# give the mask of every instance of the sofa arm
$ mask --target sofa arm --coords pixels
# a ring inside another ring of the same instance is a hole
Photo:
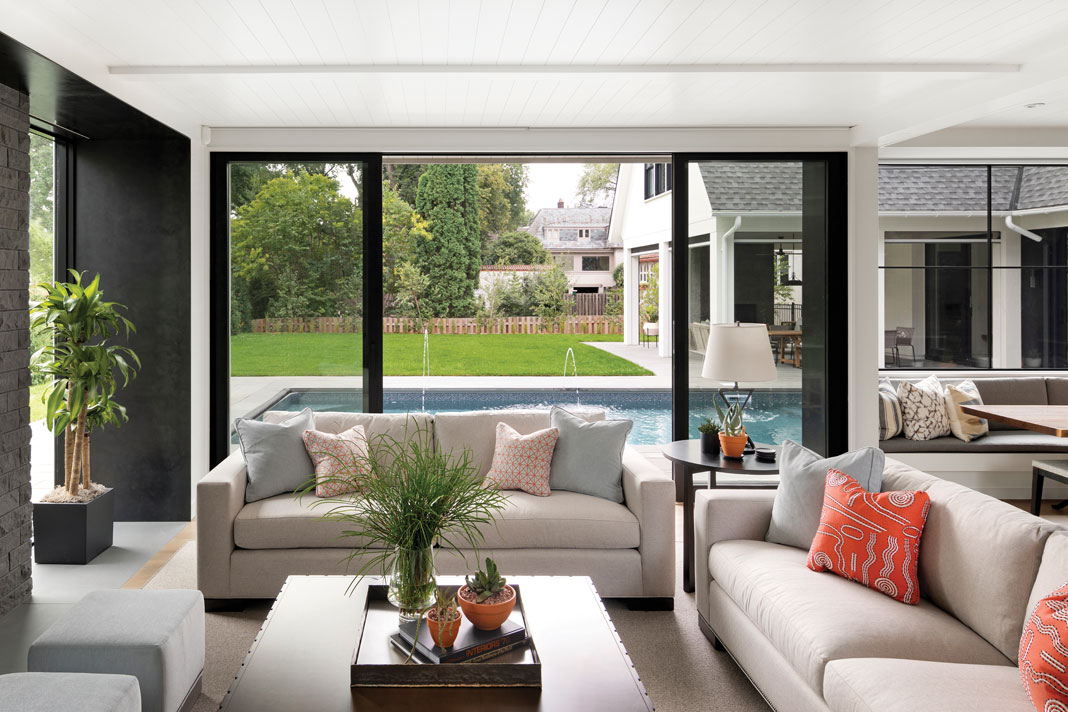
[[[206,598],[227,598],[230,594],[230,568],[231,554],[235,548],[234,537],[234,521],[243,507],[247,480],[245,463],[241,451],[235,451],[209,472],[197,485],[197,573],[198,587]]]
[[[695,590],[697,607],[700,614],[707,617],[710,576],[708,567],[709,551],[712,545],[719,541],[736,540],[763,540],[769,527],[776,490],[762,489],[708,489],[695,492],[694,516],[695,552]]]
[[[625,504],[639,521],[640,533],[639,553],[641,558],[643,595],[647,597],[674,597],[676,564],[675,549],[675,501],[674,484],[669,476],[659,471],[645,457],[629,446],[625,446],[623,454],[623,476],[622,480]]]

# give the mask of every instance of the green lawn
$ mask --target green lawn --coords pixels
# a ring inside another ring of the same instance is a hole
[[[579,376],[608,375],[652,375],[649,371],[631,362],[582,343],[586,341],[622,341],[620,335],[442,335],[430,335],[430,373],[434,376],[562,376],[567,347],[573,347]],[[289,375],[334,376],[361,375],[362,335],[321,333],[277,334],[248,333],[233,336],[231,342],[231,372],[233,376],[274,376]],[[423,335],[414,334],[385,334],[383,347],[384,369],[387,376],[418,376],[422,374]]]
[[[30,421],[33,422],[43,418],[45,414],[45,406],[41,398],[48,384],[43,382],[43,384],[31,385],[29,389],[30,395]]]

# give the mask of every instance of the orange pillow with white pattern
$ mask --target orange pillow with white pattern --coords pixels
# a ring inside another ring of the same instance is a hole
[[[551,494],[549,485],[551,460],[559,434],[558,428],[548,428],[523,436],[506,423],[498,423],[496,431],[496,442],[491,466],[485,477],[485,485],[503,489],[519,490],[538,496],[547,496]]]
[[[813,572],[829,571],[883,593],[901,602],[914,605],[919,602],[918,561],[920,540],[930,508],[930,495],[921,491],[868,492],[853,478],[835,469],[830,469],[825,480],[824,500],[819,527],[810,549],[807,565]]]
[[[365,429],[362,425],[357,425],[341,433],[335,434],[308,429],[303,434],[303,439],[307,452],[315,466],[316,496],[322,498],[334,497],[359,490],[359,481],[370,473],[367,458],[367,441]]]
[[[1041,599],[1030,614],[1025,626],[1019,649],[1019,668],[1024,686],[1032,703],[1038,712],[1068,710],[1068,626],[1068,582],[1058,589]]]

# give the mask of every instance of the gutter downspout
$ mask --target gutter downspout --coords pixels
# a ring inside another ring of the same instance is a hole
[[[727,242],[737,231],[740,227],[742,222],[742,216],[737,214],[733,225],[720,238],[719,244],[720,250],[719,269],[724,278],[717,280],[720,285],[720,302],[721,314],[724,310],[727,303],[727,285],[726,272],[727,268],[726,251]],[[712,319],[710,310],[710,322],[714,322],[713,317]],[[734,321],[731,317],[726,321]]]
[[[1015,225],[1012,219],[1012,214],[1006,215],[1004,221],[1007,228],[1013,232],[1037,242],[1043,242],[1043,237],[1031,231]]]

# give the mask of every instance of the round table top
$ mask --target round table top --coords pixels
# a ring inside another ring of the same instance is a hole
[[[776,462],[766,463],[757,461],[754,454],[743,455],[742,460],[731,460],[720,455],[710,455],[702,452],[699,439],[675,441],[662,447],[663,454],[669,461],[681,463],[696,469],[715,470],[721,472],[755,474],[777,474],[779,470],[778,458],[781,454],[779,447],[755,442],[756,447],[773,448],[776,452]]]

